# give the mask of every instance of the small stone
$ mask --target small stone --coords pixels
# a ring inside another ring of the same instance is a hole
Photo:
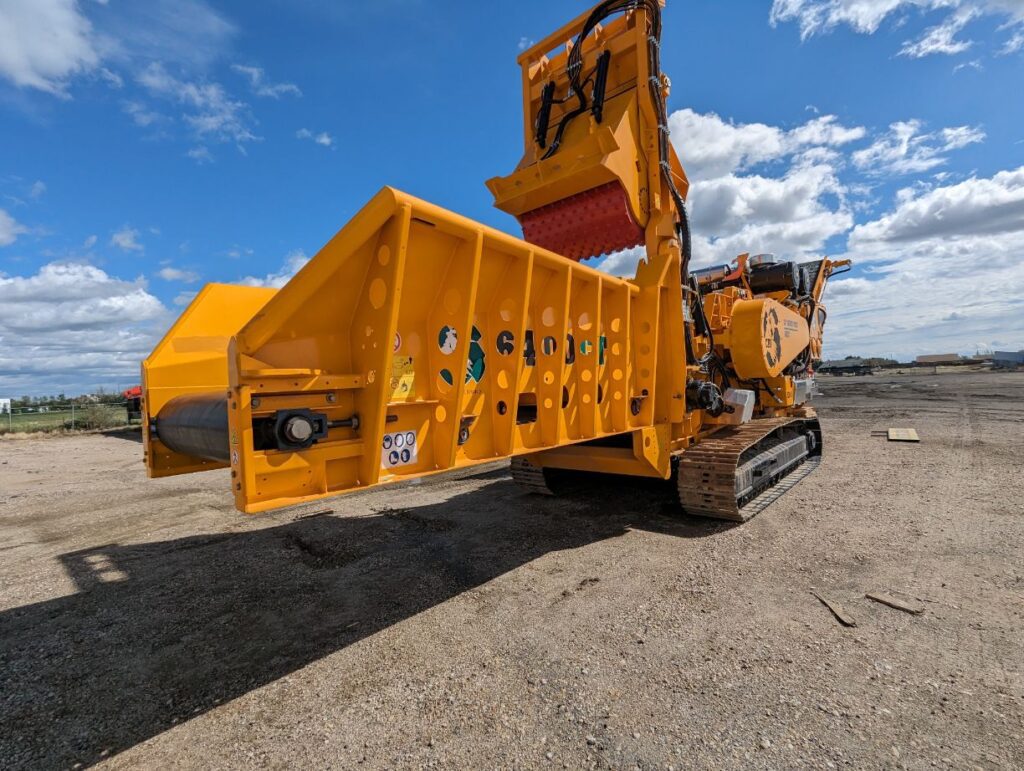
[[[772,743],[767,737],[763,737],[760,742],[760,745],[762,749],[766,750],[771,748]]]
[[[552,760],[555,754],[551,751],[549,751],[545,753],[545,756],[548,761]]]
[[[591,735],[587,735],[586,740],[587,744],[592,746],[596,744],[597,742],[597,738]]]
[[[635,730],[632,734],[632,737],[635,739],[639,739],[640,737],[640,733],[636,731]]]

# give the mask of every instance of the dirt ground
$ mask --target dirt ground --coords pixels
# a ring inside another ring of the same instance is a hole
[[[820,470],[746,525],[736,527],[677,514],[660,488],[602,485],[556,500],[523,495],[504,469],[372,491],[251,518],[234,512],[223,471],[159,481],[145,480],[137,441],[126,435],[0,441],[0,762],[5,768],[116,767],[511,768],[1024,767],[1024,374],[959,373],[822,379],[818,405],[827,438]],[[925,608],[913,616],[864,598],[871,591],[886,591]],[[892,426],[917,428],[920,445],[888,443],[871,432]],[[858,625],[844,628],[811,591],[840,602]]]

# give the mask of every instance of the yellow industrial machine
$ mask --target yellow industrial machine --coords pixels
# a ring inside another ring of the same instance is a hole
[[[525,153],[513,174],[488,181],[497,206],[519,218],[525,238],[516,238],[385,187],[281,290],[209,284],[195,299],[143,365],[146,463],[152,477],[229,467],[237,508],[254,512],[512,456],[513,477],[528,489],[548,494],[552,469],[675,479],[682,507],[693,513],[739,520],[755,514],[817,464],[822,436],[809,402],[825,317],[821,299],[827,279],[846,264],[824,260],[799,264],[743,254],[731,265],[691,271],[686,176],[668,137],[666,102],[670,81],[660,70],[661,4],[658,0],[608,0],[521,54]],[[582,264],[587,258],[638,246],[635,278],[619,279]]]

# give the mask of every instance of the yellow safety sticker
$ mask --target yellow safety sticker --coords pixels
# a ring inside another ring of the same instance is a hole
[[[414,391],[415,379],[414,361],[412,357],[403,355],[394,355],[393,359],[391,380],[392,400],[403,399],[413,395]]]

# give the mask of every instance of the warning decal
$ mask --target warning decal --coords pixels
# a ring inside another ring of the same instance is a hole
[[[415,375],[414,362],[412,357],[398,354],[393,355],[391,382],[392,400],[401,400],[409,397],[414,393]]]
[[[385,434],[382,440],[381,452],[382,464],[383,468],[392,468],[414,464],[417,460],[417,433],[413,431],[400,431],[392,433]]]

